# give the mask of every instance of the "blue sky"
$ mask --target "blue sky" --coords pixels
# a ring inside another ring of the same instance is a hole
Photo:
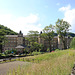
[[[58,18],[61,19],[63,19],[69,22],[71,25],[72,32],[75,32],[75,28],[74,30],[75,24],[75,20],[74,22],[75,18],[75,0],[0,0],[0,24],[1,24],[8,27],[17,32],[19,32],[21,29],[22,31],[25,35],[27,34],[29,30],[38,30],[40,32],[44,27],[49,25],[51,24],[55,25],[55,21],[56,22]]]

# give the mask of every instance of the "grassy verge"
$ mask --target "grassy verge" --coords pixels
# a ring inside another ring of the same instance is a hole
[[[37,63],[39,59],[39,63],[40,62],[45,60],[54,59],[63,55],[70,54],[68,55],[73,54],[72,52],[74,51],[72,50],[73,51],[67,50],[63,50],[61,51],[60,51],[48,53],[43,54],[39,55],[32,56],[21,58],[20,61],[25,61],[30,62],[35,61],[33,62]]]
[[[7,75],[69,75],[70,74],[75,61],[75,51],[73,50],[64,50],[62,51],[61,51],[49,53],[44,54],[35,56],[27,57],[23,59],[34,59],[34,62],[36,62],[37,59],[38,61],[39,59],[40,63],[34,63],[32,65],[26,66],[24,68],[24,66],[21,68],[13,71],[13,73],[11,72]]]

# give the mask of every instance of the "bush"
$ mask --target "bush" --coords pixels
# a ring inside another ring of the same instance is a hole
[[[50,52],[50,48],[47,48],[47,52]]]
[[[70,45],[71,48],[75,49],[75,37],[74,37],[71,42]]]
[[[36,55],[43,54],[45,52],[32,52],[32,55]]]
[[[17,51],[13,49],[11,50],[5,50],[4,54],[7,55],[12,54],[10,55],[15,54],[17,53]]]
[[[2,55],[2,53],[0,53],[0,58]]]
[[[60,49],[55,49],[55,51],[60,51]]]
[[[17,52],[17,50],[13,49],[12,48],[11,53],[15,55]]]
[[[5,50],[4,54],[6,55],[11,54],[12,51],[10,50]]]

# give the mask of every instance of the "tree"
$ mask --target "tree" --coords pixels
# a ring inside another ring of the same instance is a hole
[[[34,45],[34,42],[37,42],[37,38],[39,34],[39,32],[37,31],[29,31],[28,35],[27,36],[29,37],[25,38],[32,44],[30,45]]]
[[[75,49],[75,37],[74,37],[71,42],[70,45],[70,47]]]
[[[38,41],[38,37],[39,33],[38,31],[29,31],[27,35],[28,36],[24,38],[26,39],[30,42],[29,43],[28,45],[32,46],[30,47],[30,51],[28,52],[33,52],[36,48],[34,47],[38,44],[35,43]]]
[[[42,37],[48,41],[50,51],[51,53],[51,42],[54,36],[54,27],[51,23],[50,25],[45,27],[43,30]]]
[[[4,39],[5,41],[5,36],[3,35],[13,35],[17,34],[17,33],[10,29],[0,24],[0,52],[2,52],[2,47]]]
[[[67,22],[65,20],[64,22],[62,18],[61,21],[59,18],[56,23],[56,31],[59,36],[60,34],[61,41],[63,42],[64,48],[65,50],[66,48],[65,41],[65,37],[67,34],[71,25]]]

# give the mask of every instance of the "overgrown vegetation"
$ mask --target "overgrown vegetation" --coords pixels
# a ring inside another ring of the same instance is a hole
[[[3,40],[5,40],[4,34],[5,35],[13,35],[17,34],[17,33],[10,29],[2,25],[0,25],[0,52],[2,52],[2,48],[3,42],[2,44]]]
[[[75,49],[75,37],[74,37],[71,42],[70,45],[71,48]]]
[[[43,34],[42,32],[41,37],[42,37],[46,40],[49,45],[49,51],[51,52],[52,51],[52,47],[51,44],[53,43],[51,43],[54,36],[54,27],[51,23],[48,27],[47,25],[43,30]]]
[[[17,54],[17,50],[13,49],[11,50],[5,50],[4,54],[7,56],[10,54],[14,54],[13,55]]]
[[[28,66],[23,66],[22,68],[20,67],[16,70],[14,70],[8,73],[7,75],[67,75],[71,74],[71,71],[75,61],[74,57],[75,59],[75,51],[73,50],[62,50],[64,51],[60,51],[48,53],[36,56],[27,57],[24,59],[34,59],[34,63]],[[38,64],[37,62],[36,64],[36,60],[39,60]]]
[[[65,37],[69,31],[71,29],[69,29],[71,26],[68,22],[63,20],[63,19],[60,20],[59,18],[56,23],[56,31],[60,38],[64,46],[64,50],[65,49],[67,48],[65,44],[66,44],[65,41],[66,43]]]

